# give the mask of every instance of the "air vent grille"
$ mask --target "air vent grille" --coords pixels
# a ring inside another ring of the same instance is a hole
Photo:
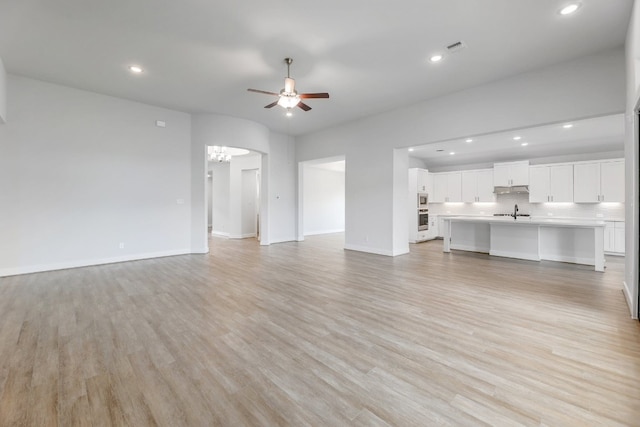
[[[454,53],[466,48],[466,44],[462,41],[458,41],[456,42],[451,44],[446,47],[447,51],[451,53]]]

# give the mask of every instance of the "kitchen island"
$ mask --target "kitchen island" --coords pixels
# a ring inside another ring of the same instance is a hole
[[[443,250],[448,253],[453,249],[489,253],[490,255],[538,261],[548,260],[588,265],[593,265],[596,271],[604,272],[605,263],[604,250],[604,221],[584,220],[539,219],[524,217],[483,217],[452,216],[443,218],[444,229],[442,233],[444,241]]]

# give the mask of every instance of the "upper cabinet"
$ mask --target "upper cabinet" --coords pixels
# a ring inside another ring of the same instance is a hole
[[[624,160],[617,160],[578,163],[574,164],[574,202],[579,203],[618,202],[624,202]]]
[[[529,184],[529,161],[518,161],[520,162],[497,163],[494,164],[493,173],[493,182],[494,186],[501,186],[505,187],[514,186],[525,186]]]
[[[495,200],[493,180],[493,169],[485,169],[481,170],[463,171],[461,176],[462,188],[462,201],[467,203],[480,202],[494,202]]]
[[[529,203],[558,202],[573,202],[574,188],[573,164],[563,164],[561,165],[540,165],[530,167],[529,174]]]
[[[409,168],[409,189],[410,193],[414,194],[421,193],[428,193],[428,187],[429,175],[427,169],[415,168]]]
[[[434,203],[453,202],[462,202],[461,172],[447,172],[445,173],[437,173],[431,174],[433,189],[433,195],[430,195],[429,201]]]

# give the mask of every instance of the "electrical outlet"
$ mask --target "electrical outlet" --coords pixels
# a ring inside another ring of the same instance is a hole
[[[124,242],[120,242],[119,244],[119,248],[122,249],[124,249],[125,245]]]

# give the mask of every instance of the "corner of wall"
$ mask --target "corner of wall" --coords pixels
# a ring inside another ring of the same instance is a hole
[[[0,123],[6,123],[7,109],[7,103],[6,99],[7,93],[7,75],[1,56],[0,59]]]

